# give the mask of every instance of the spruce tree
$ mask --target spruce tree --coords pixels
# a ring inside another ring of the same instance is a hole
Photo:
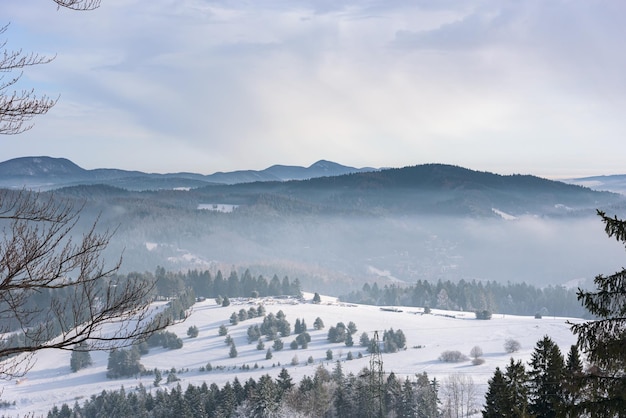
[[[293,381],[286,368],[282,368],[276,380],[277,385],[281,395],[290,390],[294,385]]]
[[[493,377],[488,382],[488,388],[485,397],[485,405],[482,414],[483,418],[497,418],[512,417],[511,412],[512,411],[511,398],[505,378],[499,367],[497,366]]]
[[[402,385],[401,404],[401,408],[398,414],[398,418],[412,418],[417,416],[417,403],[415,393],[411,382],[407,377]]]
[[[81,369],[92,365],[92,361],[88,346],[86,343],[82,342],[72,349],[70,360],[70,366],[72,371],[76,372]]]
[[[599,319],[572,325],[572,330],[578,337],[577,346],[586,356],[591,366],[580,379],[580,386],[584,386],[585,399],[576,407],[579,414],[587,413],[593,416],[623,416],[626,408],[626,268],[609,276],[599,275],[594,278],[595,291],[578,290],[577,296],[587,310]],[[597,211],[605,226],[605,232],[609,237],[613,237],[622,244],[626,244],[626,221],[613,217],[608,217],[603,211]]]
[[[518,417],[525,417],[529,416],[528,411],[528,376],[526,372],[525,367],[521,360],[515,361],[511,357],[504,374],[506,383],[508,387],[511,404],[513,407],[513,416]]]
[[[548,336],[544,336],[541,340],[537,342],[536,347],[531,356],[530,369],[528,373],[529,379],[529,394],[530,399],[529,410],[533,415],[548,418],[563,416],[565,404],[564,393],[562,383],[564,376],[564,359],[557,345]]]

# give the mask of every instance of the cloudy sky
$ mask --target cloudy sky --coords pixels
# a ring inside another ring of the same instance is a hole
[[[626,173],[626,33],[624,1],[564,0],[272,0],[266,1],[152,0],[102,0],[102,7],[89,13],[57,10],[52,0],[1,1],[0,16],[10,25],[3,35],[7,47],[57,56],[51,64],[25,69],[20,86],[59,98],[59,103],[28,132],[18,136],[0,137],[0,160],[23,156],[44,155],[68,158],[85,168],[111,167],[156,172],[194,171],[207,174],[238,169],[262,169],[274,164],[309,165],[322,158],[353,166],[398,167],[438,161],[503,174],[520,173],[552,177]]]

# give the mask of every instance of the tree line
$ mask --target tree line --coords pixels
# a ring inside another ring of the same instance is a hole
[[[398,417],[412,417],[429,418],[439,416],[438,382],[434,379],[430,380],[426,372],[402,379],[390,372],[383,381],[382,400],[372,397],[374,381],[368,368],[364,368],[357,374],[343,372],[341,362],[337,361],[330,371],[322,365],[317,367],[313,376],[305,376],[296,384],[284,367],[275,379],[267,374],[261,376],[256,380],[251,377],[242,384],[237,377],[220,387],[214,383],[203,383],[199,386],[189,385],[184,390],[179,384],[171,388],[160,388],[153,392],[140,385],[134,390],[103,391],[80,404],[76,402],[72,407],[64,404],[49,411],[47,418],[119,416],[166,417],[227,417],[244,416],[249,417],[336,416],[344,418],[375,416],[381,403],[385,411]]]
[[[418,280],[412,285],[405,286],[393,284],[380,288],[377,283],[365,283],[361,290],[356,290],[340,297],[343,302],[385,306],[408,306],[477,312],[486,311],[517,315],[548,315],[574,317],[588,317],[589,313],[578,302],[575,289],[569,289],[562,286],[550,286],[540,288],[524,283],[500,283],[493,281],[469,281],[461,280],[457,282],[439,280],[435,283],[424,280]]]
[[[301,283],[297,277],[292,281],[285,275],[281,280],[276,274],[269,280],[261,275],[254,277],[247,268],[240,277],[236,270],[232,270],[227,278],[219,269],[214,275],[208,270],[190,270],[186,272],[179,272],[167,271],[162,267],[157,267],[153,276],[150,272],[141,274],[136,272],[132,275],[152,276],[156,282],[156,290],[159,295],[175,297],[184,289],[188,287],[192,289],[198,297],[214,298],[221,297],[250,297],[283,296],[301,297]]]

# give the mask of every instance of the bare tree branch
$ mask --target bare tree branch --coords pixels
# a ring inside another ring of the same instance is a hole
[[[0,378],[11,379],[24,373],[31,364],[29,354],[46,348],[71,349],[77,344],[84,343],[92,350],[101,350],[130,345],[169,325],[169,320],[159,316],[150,307],[154,283],[144,279],[129,279],[115,276],[123,260],[119,259],[108,267],[101,256],[112,236],[110,232],[98,233],[96,222],[77,239],[77,224],[82,207],[76,209],[71,203],[26,190],[16,191],[0,190],[0,336]]]

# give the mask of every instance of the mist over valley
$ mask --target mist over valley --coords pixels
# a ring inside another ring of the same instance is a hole
[[[285,174],[282,181],[237,182],[227,173],[220,174],[229,184],[204,181],[199,174],[159,175],[111,170],[83,170],[67,160],[39,157],[0,162],[1,184],[16,189],[44,184],[58,197],[84,206],[81,220],[87,227],[99,216],[99,227],[116,231],[107,251],[112,258],[123,254],[122,272],[153,271],[158,265],[173,271],[250,269],[259,274],[298,277],[306,290],[338,295],[369,283],[409,285],[419,280],[524,282],[535,285],[585,285],[597,274],[611,272],[620,267],[624,249],[607,239],[595,209],[617,214],[624,208],[624,196],[526,175],[505,176],[441,164],[430,164],[394,169],[356,169],[322,161],[308,168],[283,168],[282,172],[311,178],[294,180]]]

